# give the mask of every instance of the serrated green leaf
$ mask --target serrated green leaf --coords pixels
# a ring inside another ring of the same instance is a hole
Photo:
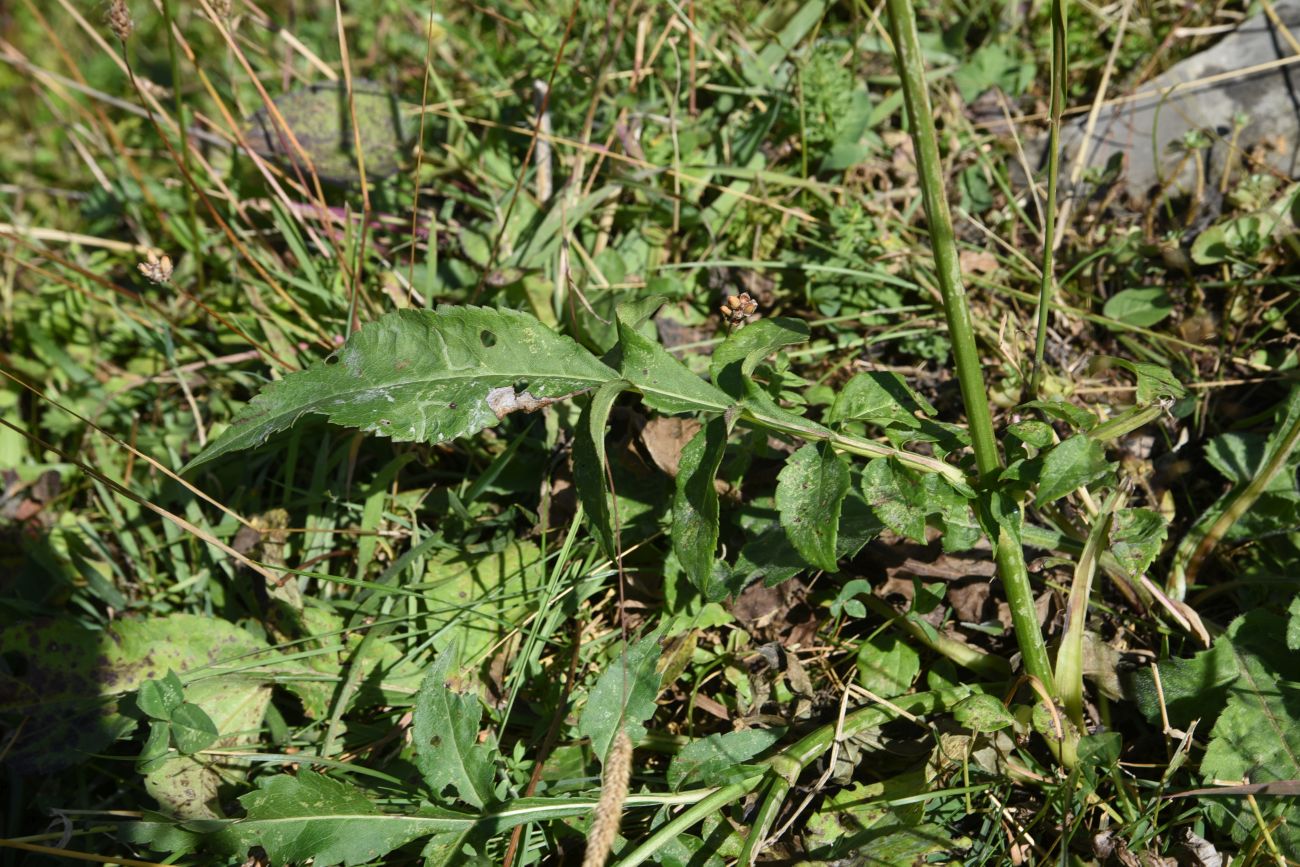
[[[906,538],[923,542],[925,538],[925,527],[928,504],[924,502],[924,495],[914,475],[887,457],[871,460],[863,472],[862,486],[866,501],[884,524],[896,533]]]
[[[442,442],[476,433],[516,411],[528,412],[617,378],[617,374],[569,338],[556,333],[531,316],[508,310],[442,305],[436,311],[400,310],[385,315],[356,332],[339,351],[337,361],[322,361],[267,387],[238,414],[227,429],[184,469],[190,470],[228,453],[261,445],[272,434],[289,428],[305,414],[322,414],[332,422],[403,441]]]
[[[157,720],[170,720],[172,712],[184,701],[183,686],[179,678],[174,672],[169,670],[166,676],[157,680],[148,680],[141,684],[137,697],[137,703],[140,709],[149,716]]]
[[[614,534],[609,503],[608,480],[606,472],[606,428],[609,414],[618,395],[632,386],[626,380],[618,379],[600,386],[580,416],[574,439],[574,480],[578,495],[602,545],[607,556],[616,556]]]
[[[857,374],[840,389],[832,406],[824,419],[829,424],[847,420],[859,420],[885,427],[896,426],[920,428],[917,412],[930,416],[937,414],[935,408],[912,389],[900,375],[894,372],[872,371]]]
[[[210,842],[219,850],[243,857],[252,846],[264,847],[271,864],[311,861],[318,865],[355,865],[374,861],[401,845],[437,832],[459,830],[473,824],[473,818],[446,811],[427,811],[412,815],[386,814],[357,787],[304,769],[296,775],[277,775],[263,781],[261,788],[239,798],[247,815],[212,835]]]
[[[660,674],[656,668],[660,657],[659,634],[657,630],[630,646],[621,645],[591,691],[579,722],[579,735],[590,738],[594,753],[603,761],[618,730],[622,727],[634,743],[645,734],[644,721],[652,717],[656,709],[655,701],[660,687]]]
[[[724,412],[733,404],[732,400],[723,392],[692,372],[658,343],[643,336],[620,315],[618,325],[620,374],[640,391],[647,406],[664,413]]]
[[[697,587],[706,587],[713,571],[719,535],[719,502],[714,480],[726,448],[727,432],[725,420],[716,416],[703,426],[682,450],[673,504],[671,537],[673,549],[688,576]]]
[[[1104,445],[1080,433],[1063,441],[1045,454],[1034,503],[1041,506],[1065,496],[1083,485],[1089,484],[1111,471],[1114,465],[1106,461]]]
[[[744,381],[763,358],[786,346],[806,342],[810,333],[807,324],[801,320],[777,317],[764,319],[731,333],[726,340],[715,349],[710,360],[711,374],[715,385],[734,399],[742,399],[745,395]]]
[[[863,472],[862,485],[866,501],[885,526],[902,536],[924,543],[927,516],[938,514],[945,530],[944,543],[946,551],[962,550],[973,546],[981,536],[981,530],[966,498],[935,474],[913,472],[888,458],[872,460]]]
[[[416,694],[412,723],[417,765],[429,790],[438,797],[448,785],[454,787],[460,799],[479,808],[493,800],[494,752],[489,745],[477,742],[483,706],[475,695],[457,692],[448,687],[447,681],[452,672],[460,669],[455,664],[455,653],[449,650],[439,654]]]
[[[718,785],[724,782],[722,778],[727,771],[748,761],[775,744],[784,733],[784,729],[762,729],[752,728],[739,731],[716,733],[689,743],[672,759],[667,772],[667,780],[670,787],[676,791],[683,783],[693,779],[701,779],[712,785]]]
[[[837,542],[841,508],[850,487],[850,472],[846,463],[827,443],[805,445],[790,456],[779,475],[775,497],[782,524],[792,545],[805,560],[819,569],[834,573],[838,569]]]
[[[206,712],[196,704],[185,702],[175,708],[171,716],[172,733],[178,749],[183,755],[191,755],[209,747],[218,739],[219,732],[215,724]]]

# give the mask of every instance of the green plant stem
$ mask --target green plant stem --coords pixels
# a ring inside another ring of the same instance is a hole
[[[727,805],[742,798],[767,778],[765,774],[759,774],[744,781],[720,788],[695,804],[661,827],[628,855],[617,862],[618,867],[635,867],[650,858],[662,847],[708,816],[720,810]]]
[[[1037,609],[1020,540],[1016,538],[1004,527],[998,526],[995,548],[995,559],[1007,599],[1025,671],[1037,678],[1050,690],[1054,684],[1053,671],[1037,617]]]
[[[969,424],[980,482],[989,481],[1003,463],[994,435],[986,387],[975,342],[971,314],[963,286],[931,108],[926,85],[912,0],[888,0],[890,27],[912,135],[938,280],[953,348],[954,363]],[[1047,685],[1052,684],[1052,672],[1043,637],[1037,621],[1034,599],[1020,541],[994,522],[992,508],[980,507],[988,520],[983,523],[991,536],[996,532],[995,556],[1007,596],[1025,669]]]
[[[962,281],[951,216],[946,198],[942,166],[926,83],[912,0],[888,0],[889,19],[908,117],[910,121],[930,239],[962,397],[968,420],[979,474],[983,480],[1001,467],[1001,459],[995,437],[969,306]]]
[[[1052,34],[1051,87],[1048,151],[1048,186],[1044,206],[1044,229],[1040,292],[1038,303],[1034,358],[1029,391],[1034,398],[1039,396],[1043,373],[1048,315],[1054,292],[1054,261],[1056,226],[1056,207],[1059,173],[1059,137],[1063,107],[1067,61],[1066,0],[1051,0]]]
[[[889,706],[873,705],[855,710],[844,717],[842,723],[829,723],[818,728],[764,762],[770,767],[768,772],[719,789],[661,827],[618,863],[618,867],[635,867],[650,858],[664,845],[709,815],[749,793],[773,775],[781,778],[788,789],[811,763],[832,747],[836,738],[849,739],[869,729],[883,725],[897,718],[900,710],[915,715],[932,713],[965,696],[969,692],[963,689],[959,693],[950,691],[917,693],[896,698]]]
[[[1165,410],[1165,406],[1159,403],[1143,406],[1136,406],[1126,410],[1114,418],[1099,425],[1087,432],[1086,436],[1095,441],[1103,442],[1115,439],[1131,432],[1158,418]]]
[[[189,125],[184,114],[184,102],[182,97],[180,68],[173,23],[171,0],[162,0],[161,4],[166,32],[178,132],[180,148],[185,170],[190,176],[194,176],[188,129]],[[194,190],[189,185],[183,185],[187,204],[187,220],[189,225],[197,285],[201,294],[204,288],[204,270],[201,241],[204,235],[200,234]]]
[[[936,458],[917,454],[894,448],[866,439],[829,431],[823,426],[811,422],[800,424],[797,416],[776,417],[764,413],[760,410],[746,409],[741,418],[742,422],[776,432],[792,435],[813,442],[827,441],[838,450],[863,457],[874,458],[888,457],[911,469],[923,472],[940,474],[960,491],[970,492],[970,485],[961,469]]]
[[[867,594],[861,597],[865,605],[874,612],[889,619],[920,643],[954,663],[984,677],[994,680],[1009,678],[1011,672],[1010,666],[1005,659],[949,637],[939,632],[912,612],[900,614],[887,602],[872,594]]]
[[[765,840],[791,788],[792,783],[779,774],[773,776],[754,819],[737,860],[737,864],[743,867],[751,867],[756,861]]]

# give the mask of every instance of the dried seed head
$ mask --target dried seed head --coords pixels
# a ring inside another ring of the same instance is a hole
[[[625,730],[621,726],[612,743],[603,766],[601,793],[588,834],[587,847],[581,867],[604,867],[616,838],[621,820],[623,804],[629,791],[633,746]]]
[[[164,284],[170,282],[173,272],[173,264],[169,256],[164,254],[160,257],[151,250],[147,253],[146,260],[138,264],[138,270],[146,279],[155,284]]]
[[[233,10],[231,0],[212,0],[211,5],[213,10],[220,19],[226,21],[231,18]]]
[[[107,17],[109,26],[119,41],[125,43],[133,31],[134,23],[125,0],[111,0]]]
[[[754,319],[758,307],[757,303],[747,292],[743,292],[738,295],[727,296],[726,301],[719,309],[727,323],[730,327],[738,329]]]

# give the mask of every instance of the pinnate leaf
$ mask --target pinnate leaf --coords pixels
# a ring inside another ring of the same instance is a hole
[[[449,785],[453,786],[461,800],[481,808],[494,798],[492,785],[494,774],[493,752],[489,745],[477,742],[482,709],[477,696],[454,691],[447,684],[457,653],[452,648],[439,654],[416,695],[413,720],[413,733],[417,764],[429,789],[437,796]]]
[[[442,305],[436,311],[398,310],[364,326],[343,345],[336,361],[321,361],[266,388],[237,415],[228,429],[185,469],[192,469],[225,454],[259,445],[272,434],[290,427],[305,414],[322,414],[332,422],[404,441],[441,442],[476,433],[516,411],[527,412],[616,378],[615,372],[569,338],[554,332],[535,318],[516,311]]]
[[[841,507],[850,487],[850,472],[844,460],[827,445],[806,444],[790,457],[778,477],[776,500],[782,524],[791,543],[802,557],[817,568],[832,572],[837,570],[837,540]]]

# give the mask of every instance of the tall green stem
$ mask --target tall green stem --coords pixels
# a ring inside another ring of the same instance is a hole
[[[1048,314],[1053,295],[1054,281],[1054,259],[1056,228],[1056,206],[1059,170],[1059,136],[1064,98],[1064,83],[1067,65],[1066,28],[1066,0],[1051,0],[1052,36],[1051,89],[1048,152],[1048,186],[1044,208],[1044,224],[1042,273],[1038,306],[1034,361],[1029,393],[1036,399],[1039,395],[1043,372]]]
[[[953,354],[981,482],[988,483],[1003,464],[994,435],[987,393],[975,341],[969,306],[963,286],[931,108],[927,90],[912,0],[887,0],[894,48],[912,135],[938,279],[953,348]],[[999,575],[1003,582],[1026,671],[1052,690],[1054,683],[1052,669],[1040,628],[1018,531],[1004,524],[1020,524],[994,507],[987,491],[980,508],[986,530],[994,540]]]
[[[916,156],[932,248],[961,392],[969,423],[976,463],[982,479],[1000,468],[1001,460],[996,441],[969,308],[961,275],[951,216],[946,198],[942,167],[911,0],[888,0],[890,25]]]

